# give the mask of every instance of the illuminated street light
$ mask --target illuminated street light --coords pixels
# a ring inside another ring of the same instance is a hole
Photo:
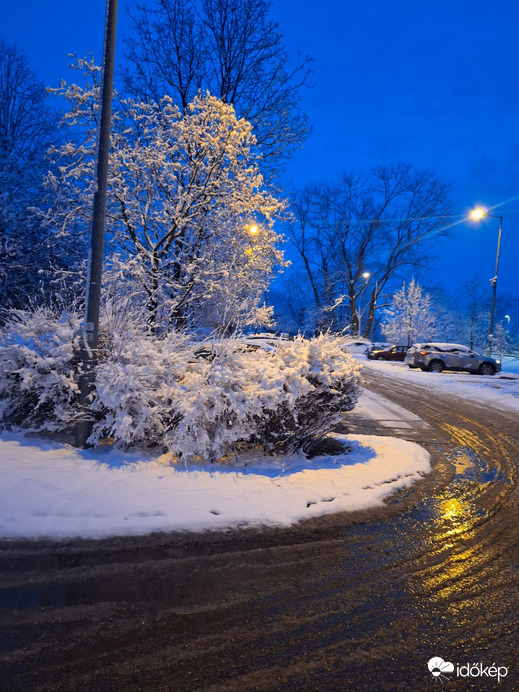
[[[495,218],[499,219],[499,227],[495,269],[495,273],[492,279],[490,280],[492,288],[492,300],[488,338],[487,357],[491,355],[493,336],[494,318],[497,284],[500,251],[503,217],[489,214],[487,210],[481,207],[477,207],[471,212],[470,217],[474,220],[480,220],[486,217]]]
[[[257,225],[253,225],[249,227],[249,231],[252,235],[256,235],[259,231],[259,229]]]
[[[362,307],[362,302],[361,295],[365,290],[367,286],[369,280],[371,276],[371,272],[367,271],[364,271],[361,276],[365,280],[361,288],[358,293],[359,305],[359,311],[356,310],[358,322],[357,329],[358,336],[361,337],[362,331],[362,321],[365,310],[367,306]]]
[[[483,218],[486,214],[486,210],[480,207],[476,208],[471,212],[470,217],[474,220],[479,220]]]

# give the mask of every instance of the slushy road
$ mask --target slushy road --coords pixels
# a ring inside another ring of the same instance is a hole
[[[337,514],[285,530],[235,531],[218,534],[166,534],[95,541],[3,541],[0,545],[1,664],[0,690],[98,692],[224,690],[306,691],[432,690],[435,683],[448,681],[451,689],[497,689],[496,678],[470,678],[447,672],[443,680],[434,677],[426,665],[435,656],[459,666],[472,665],[507,667],[498,689],[518,690],[519,612],[519,427],[513,414],[496,411],[372,372],[365,375],[368,391],[412,412],[421,420],[411,424],[398,414],[367,420],[357,413],[344,415],[345,431],[401,436],[424,445],[431,453],[434,471],[414,488],[392,498],[386,507],[367,513]]]

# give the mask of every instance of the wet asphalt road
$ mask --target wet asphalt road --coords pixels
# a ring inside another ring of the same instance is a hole
[[[396,497],[376,513],[337,514],[287,530],[246,531],[207,535],[168,534],[97,541],[31,542],[0,542],[1,690],[174,691],[206,690],[357,691],[441,689],[472,690],[519,690],[519,493],[518,489],[519,425],[514,414],[505,414],[367,373],[367,386],[420,415],[423,424],[411,427],[399,421],[365,421],[355,414],[345,416],[348,431],[397,435],[420,443],[431,452],[434,470],[422,483]],[[426,665],[436,655],[459,666],[479,664],[508,668],[500,683],[486,674],[464,679],[455,672],[434,678]]]

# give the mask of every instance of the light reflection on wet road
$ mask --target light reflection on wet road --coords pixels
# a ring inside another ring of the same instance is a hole
[[[424,402],[423,395],[388,378],[369,376],[368,387],[420,414],[427,426],[394,426],[393,432],[371,420],[369,433],[397,434],[427,446],[434,461],[434,472],[417,487],[398,495],[370,521],[368,514],[338,515],[316,520],[288,531],[238,532],[209,536],[157,535],[152,537],[62,543],[14,542],[2,544],[1,632],[5,644],[1,683],[7,690],[179,690],[278,690],[295,691],[430,690],[436,681],[426,667],[428,660],[436,655],[452,662],[507,666],[509,672],[498,689],[518,691],[519,607],[519,497],[517,483],[519,432],[514,418],[431,393]],[[495,680],[465,679],[449,675],[449,689],[497,689]]]

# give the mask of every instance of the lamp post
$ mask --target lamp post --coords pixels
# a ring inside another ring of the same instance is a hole
[[[362,322],[364,311],[366,306],[362,307],[362,302],[361,295],[365,290],[369,280],[371,276],[371,272],[366,271],[362,273],[362,278],[365,280],[359,292],[359,305],[360,307],[358,313],[358,337],[361,337],[362,331]]]
[[[85,447],[93,426],[94,421],[89,410],[90,398],[94,385],[94,375],[97,362],[98,348],[99,323],[105,218],[111,121],[113,81],[118,0],[106,0],[104,47],[101,90],[100,97],[100,116],[97,139],[95,180],[96,186],[93,201],[92,230],[85,305],[85,319],[83,329],[83,342],[81,351],[82,367],[79,384],[80,388],[79,402],[81,409],[81,416],[76,429],[76,446]]]
[[[485,208],[478,207],[472,211],[470,215],[473,220],[480,220],[485,217],[495,218],[499,219],[499,227],[495,269],[495,273],[492,279],[490,280],[492,288],[492,299],[488,338],[487,356],[491,355],[493,337],[494,319],[497,284],[499,261],[501,240],[503,217],[489,214]]]

